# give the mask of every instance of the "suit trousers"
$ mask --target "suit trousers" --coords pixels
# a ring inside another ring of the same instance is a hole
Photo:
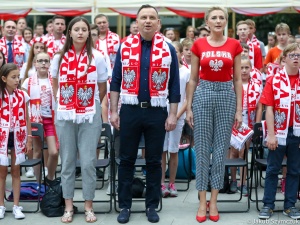
[[[130,209],[132,204],[132,182],[134,175],[134,166],[137,156],[139,143],[142,133],[144,134],[145,142],[145,155],[147,175],[146,178],[146,208],[156,208],[158,207],[161,195],[161,178],[162,174],[161,167],[161,160],[165,135],[165,124],[168,114],[166,107],[154,107],[142,108],[136,105],[130,105],[122,104],[120,111],[120,150],[119,154],[120,160],[120,164],[118,170],[118,189],[119,207],[122,208]]]

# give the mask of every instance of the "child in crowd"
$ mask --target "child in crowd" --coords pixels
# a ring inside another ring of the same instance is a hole
[[[283,214],[293,219],[300,219],[300,213],[296,206],[300,171],[300,153],[299,149],[300,139],[300,124],[298,112],[300,95],[300,82],[299,77],[300,55],[300,49],[297,43],[287,45],[283,52],[283,58],[285,61],[285,66],[272,77],[267,82],[261,97],[260,102],[266,106],[266,120],[267,130],[266,145],[269,150],[267,164],[265,183],[263,202],[264,204],[258,216],[261,219],[269,219],[273,213],[275,206],[275,198],[277,190],[278,179],[278,175],[281,168],[283,159],[286,154],[287,158],[287,169],[285,190],[284,209]]]
[[[180,90],[181,98],[180,102],[178,106],[177,119],[177,123],[176,128],[172,131],[166,133],[164,145],[164,151],[162,155],[162,175],[161,184],[162,196],[166,198],[169,194],[172,197],[177,197],[178,195],[177,190],[175,186],[175,180],[177,171],[178,163],[178,157],[179,145],[185,118],[186,104],[185,98],[186,92],[186,87],[189,80],[190,74],[190,70],[183,66],[181,59],[183,52],[183,46],[178,42],[173,42],[173,46],[174,46],[177,54],[179,67],[180,81]],[[166,158],[168,152],[170,153],[169,166],[169,183],[168,188],[165,184]]]
[[[243,118],[243,123],[249,127],[249,128],[253,129],[254,124],[261,121],[262,111],[262,105],[259,101],[261,93],[262,87],[261,89],[262,83],[254,77],[251,78],[250,74],[252,66],[250,59],[246,56],[242,56],[241,61],[241,75],[243,87],[243,95],[242,99],[243,113],[242,112]],[[239,189],[243,195],[248,195],[248,188],[246,184],[246,169],[245,171],[242,166],[240,169],[240,177],[244,179],[241,181]],[[238,188],[237,186],[236,173],[236,167],[230,167],[231,172],[231,176],[230,191],[232,192],[236,192]],[[230,158],[240,158],[244,159],[244,154],[248,154],[247,153],[244,148],[239,151],[233,147],[230,147]],[[246,141],[246,150],[249,149],[251,140]]]
[[[264,63],[265,67],[266,66],[270,63],[279,63],[279,60],[280,54],[285,48],[288,44],[288,41],[290,33],[290,29],[288,25],[284,23],[280,23],[276,25],[275,30],[276,35],[278,43],[277,45],[269,50],[265,60]]]
[[[0,160],[0,219],[4,218],[6,209],[4,205],[4,200],[6,183],[6,179],[8,172],[9,161],[8,154],[8,149],[11,149],[11,168],[10,172],[12,177],[13,200],[14,204],[13,209],[13,214],[16,219],[22,219],[26,217],[22,212],[23,207],[19,206],[20,190],[20,164],[25,161],[25,153],[32,150],[32,144],[31,125],[27,110],[28,106],[29,96],[23,91],[18,89],[19,81],[19,69],[14,63],[9,63],[1,66],[0,73],[1,78],[0,81],[0,118],[1,122],[0,129],[0,153],[1,151]]]
[[[28,93],[30,97],[30,105],[29,103],[30,111],[30,118],[31,122],[42,123],[43,125],[47,142],[49,156],[47,161],[45,161],[45,165],[47,165],[48,171],[46,178],[46,183],[50,184],[52,180],[54,180],[55,173],[58,161],[58,152],[56,142],[55,133],[56,135],[53,119],[54,96],[53,95],[52,79],[48,72],[50,65],[50,56],[45,52],[39,52],[35,57],[35,64],[36,72],[32,77],[28,78],[23,82],[22,87]],[[39,138],[33,138],[33,158],[41,158],[41,149],[43,148],[43,144]],[[39,181],[38,172],[40,170],[39,166],[35,166],[34,169],[36,177]]]
[[[193,40],[191,39],[185,38],[187,39],[184,39],[181,43],[183,47],[183,53],[182,60],[182,64],[190,70],[191,70],[191,57],[192,55],[190,50],[193,44]]]

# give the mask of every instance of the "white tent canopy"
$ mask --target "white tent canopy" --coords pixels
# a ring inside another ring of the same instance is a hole
[[[111,13],[124,15],[125,16],[135,17],[138,8],[143,4],[149,4],[149,0],[130,0],[126,1],[114,0],[73,0],[69,1],[63,0],[0,0],[1,9],[0,10],[0,18],[5,19],[13,17],[18,17],[25,16],[33,10],[35,14],[42,13],[50,13],[68,16],[73,16],[91,13],[92,17],[99,12],[111,14]],[[220,6],[225,7],[234,12],[251,16],[261,15],[285,11],[286,12],[300,12],[300,0],[241,0],[188,0],[184,1],[180,0],[152,0],[150,4],[158,8],[160,15],[174,15],[174,13],[181,16],[199,18],[203,17],[205,10],[210,7],[215,6]]]

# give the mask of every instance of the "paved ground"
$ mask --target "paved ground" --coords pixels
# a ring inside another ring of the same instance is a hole
[[[195,181],[193,180],[188,191],[179,192],[179,196],[176,198],[169,198],[163,199],[163,210],[159,213],[160,219],[159,224],[170,225],[199,224],[195,219],[198,206],[197,192],[195,189]],[[282,214],[282,211],[274,213],[274,214],[269,221],[261,221],[257,219],[258,212],[256,211],[255,203],[251,202],[251,206],[249,212],[243,213],[221,213],[219,224],[229,225],[234,224],[240,225],[245,224],[300,224],[300,221],[291,220]],[[44,223],[47,224],[61,224],[60,218],[47,218],[40,212],[36,213],[27,213],[25,220],[16,221],[11,213],[7,213],[4,219],[0,220],[0,224],[5,224],[40,225]],[[98,220],[95,224],[105,224],[109,225],[118,224],[117,219],[117,213],[114,209],[109,214],[97,214]],[[246,208],[246,199],[245,197],[238,203],[226,203],[222,202],[218,203],[219,210],[236,210]],[[147,220],[145,213],[132,213],[128,224],[135,225],[150,224]],[[109,199],[106,194],[107,182],[102,190],[96,190],[96,200]],[[220,194],[219,199],[226,200],[238,199],[239,195],[238,193],[234,194]],[[73,224],[85,224],[84,215],[82,214],[78,214],[74,216]],[[94,207],[95,211],[108,209],[108,205],[95,204]],[[144,202],[135,203],[132,204],[134,209],[144,209]],[[76,199],[81,201],[81,189],[76,189]],[[26,210],[32,208],[33,204],[21,203]],[[82,211],[83,209],[83,203],[74,203]],[[276,204],[277,210],[281,208],[283,204],[281,201]],[[11,180],[9,177],[7,184],[7,189],[10,189],[11,185]],[[12,202],[7,202],[6,207],[11,210]],[[277,197],[278,199],[282,199],[283,195],[278,192]],[[262,198],[262,187],[259,190],[259,198]],[[213,221],[207,221],[203,224],[215,224]],[[80,182],[77,183],[80,187]],[[298,202],[296,207],[299,207]],[[179,185],[178,185],[178,187],[184,187]]]

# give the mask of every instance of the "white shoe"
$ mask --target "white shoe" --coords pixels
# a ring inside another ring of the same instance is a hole
[[[45,176],[46,178],[48,174],[48,170],[47,167],[44,167]]]
[[[108,195],[111,195],[111,184],[110,182],[106,191],[107,196]],[[115,186],[115,194],[117,194],[118,187],[118,183],[116,181]]]
[[[26,173],[25,172],[25,176],[28,178],[32,178],[35,177],[33,167],[29,167]]]
[[[18,206],[14,205],[13,208],[13,214],[16,220],[17,219],[24,219],[25,217],[25,216],[22,212],[23,208],[22,206]]]
[[[5,210],[7,209],[3,206],[0,206],[0,219],[3,219],[5,215]]]

